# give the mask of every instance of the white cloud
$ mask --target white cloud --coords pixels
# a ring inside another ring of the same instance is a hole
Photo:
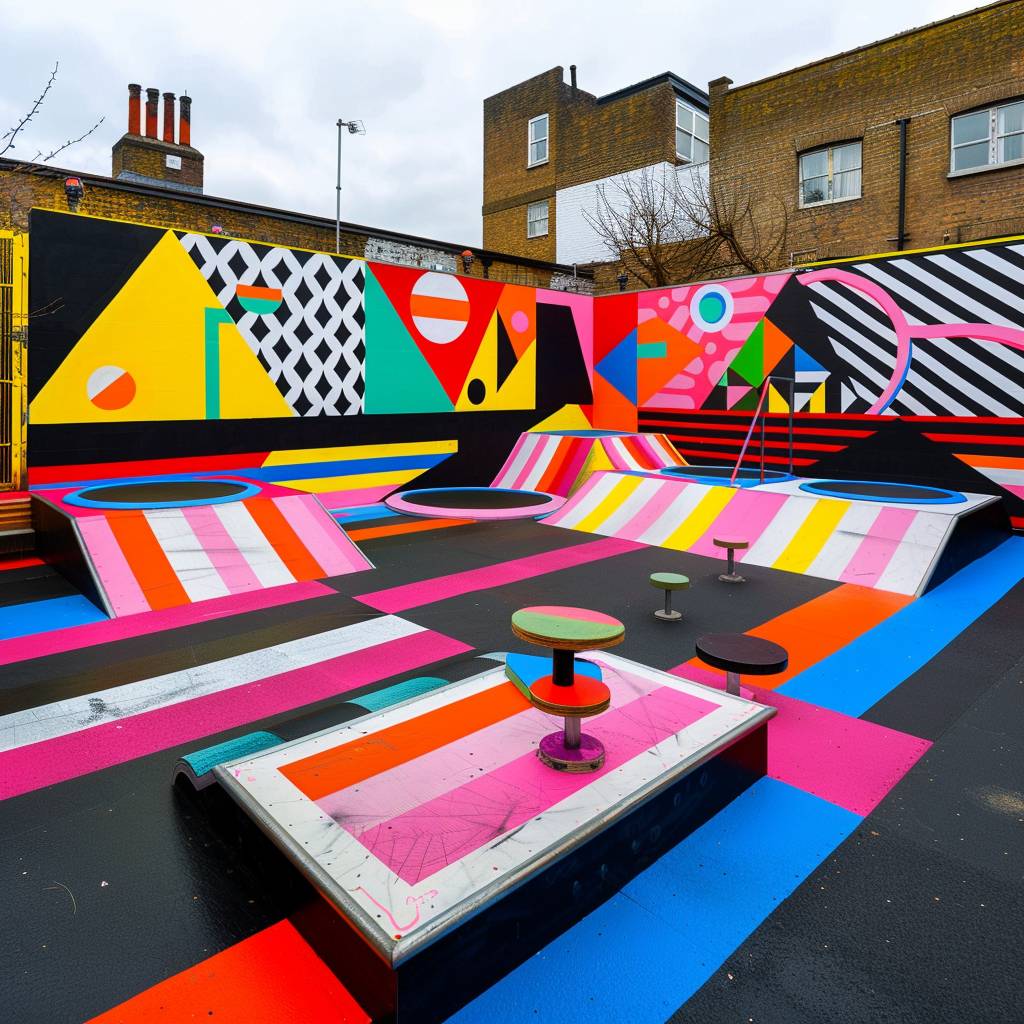
[[[351,221],[473,245],[480,242],[483,98],[558,64],[578,64],[580,87],[600,95],[670,69],[700,87],[724,73],[740,84],[967,9],[965,0],[862,0],[856,5],[812,6],[804,0],[734,0],[717,4],[596,1],[570,5],[531,0],[500,6],[466,0],[266,3],[182,0],[170,6],[104,1],[85,4],[62,1],[5,9],[5,84],[0,100],[0,122],[6,128],[33,101],[57,58],[62,63],[58,82],[15,154],[27,159],[82,131],[105,113],[107,120],[95,135],[59,158],[66,165],[97,173],[110,173],[110,147],[125,129],[128,81],[193,96],[193,142],[206,156],[206,192],[312,213],[334,215],[335,121],[340,116],[365,120],[367,136],[344,136],[343,217]]]

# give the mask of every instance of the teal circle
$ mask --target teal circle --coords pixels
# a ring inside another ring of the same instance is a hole
[[[708,323],[714,323],[722,319],[726,310],[726,303],[722,296],[718,294],[711,293],[703,296],[698,305],[699,315]]]

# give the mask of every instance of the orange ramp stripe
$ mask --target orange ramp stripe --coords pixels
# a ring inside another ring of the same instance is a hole
[[[786,670],[774,676],[743,676],[744,682],[766,689],[775,689],[803,671],[839,650],[901,609],[913,600],[911,596],[879,591],[853,584],[842,584],[837,587],[748,631],[752,635],[778,643],[789,651],[789,664]],[[697,657],[686,664],[708,670],[708,666]]]
[[[279,508],[271,499],[249,499],[243,503],[265,536],[297,581],[319,579],[329,575],[313,557],[306,546],[300,539]]]
[[[536,487],[538,491],[549,493],[556,478],[562,472],[565,460],[571,455],[574,439],[567,437],[560,440],[545,472]]]
[[[192,603],[141,510],[117,510],[107,514],[107,519],[116,540],[152,610],[158,610]]]
[[[311,800],[316,800],[351,786],[528,709],[531,705],[512,683],[506,682],[495,687],[329,750],[323,751],[280,768],[280,772]]]
[[[224,1024],[282,1024],[287,1021],[314,1024],[369,1024],[370,1018],[288,921],[281,921],[220,953],[157,984],[116,1007],[91,1019],[87,1024],[180,1024],[191,1021],[218,1021]]]

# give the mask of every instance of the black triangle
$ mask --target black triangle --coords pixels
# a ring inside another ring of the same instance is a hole
[[[517,357],[508,335],[506,328],[500,316],[497,317],[497,367],[496,390],[500,389],[517,364]]]

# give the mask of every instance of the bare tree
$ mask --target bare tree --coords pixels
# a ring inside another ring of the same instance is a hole
[[[763,273],[783,265],[787,224],[786,206],[777,196],[756,196],[738,183],[712,183],[704,168],[687,169],[681,174],[673,167],[662,165],[621,175],[598,189],[596,208],[583,215],[612,256],[645,287],[659,287],[685,281],[742,273]]]

